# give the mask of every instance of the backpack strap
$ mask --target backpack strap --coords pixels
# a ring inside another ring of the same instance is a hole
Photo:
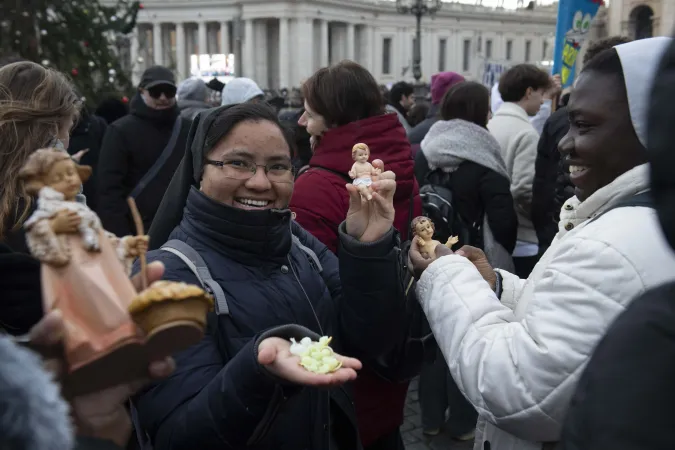
[[[631,197],[617,203],[601,213],[592,218],[589,224],[595,221],[605,214],[615,209],[625,207],[642,207],[653,208],[655,207],[653,199],[649,190],[648,190],[631,196]]]
[[[311,263],[320,275],[323,271],[323,268],[318,257],[314,251],[308,247],[302,244],[300,240],[296,235],[292,234],[292,242],[300,248],[308,257]]]
[[[173,239],[164,244],[160,249],[171,253],[179,257],[190,269],[195,275],[204,289],[215,298],[215,310],[217,315],[229,315],[229,309],[224,291],[220,285],[213,279],[209,270],[205,262],[198,252],[185,242],[175,239]]]

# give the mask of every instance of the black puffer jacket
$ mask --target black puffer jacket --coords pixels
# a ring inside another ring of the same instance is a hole
[[[554,112],[545,123],[539,142],[535,166],[535,176],[533,184],[532,215],[532,221],[538,237],[540,252],[544,252],[550,245],[558,230],[559,214],[563,204],[574,195],[574,187],[569,180],[569,175],[561,160],[558,145],[561,139],[567,134],[569,127],[567,108],[563,107]]]
[[[98,181],[99,203],[97,212],[105,229],[119,236],[135,234],[135,229],[127,204],[127,197],[159,158],[170,139],[174,125],[179,114],[177,107],[164,110],[153,110],[146,105],[138,93],[131,102],[131,113],[109,125],[104,138],[98,165]],[[181,119],[181,131],[172,153],[162,168],[136,200],[146,230],[148,230],[168,185],[185,152],[186,142],[191,122],[186,119]]]
[[[281,335],[288,338],[288,329],[277,328],[286,324],[297,324],[318,335],[333,336],[332,346],[337,352],[361,358],[367,366],[389,350],[404,327],[403,290],[400,280],[396,236],[393,229],[378,242],[363,244],[346,235],[341,225],[339,259],[316,239],[291,220],[291,210],[255,212],[239,210],[214,201],[192,186],[181,222],[169,238],[187,242],[203,257],[213,276],[223,289],[229,305],[229,315],[210,315],[209,327],[202,342],[175,356],[177,369],[171,376],[143,393],[136,402],[141,424],[158,450],[217,450],[250,448],[256,450],[328,450],[361,448],[349,388],[316,389],[291,386],[272,377],[257,361],[257,344],[264,336]],[[179,258],[167,251],[155,250],[148,254],[149,261],[160,260],[166,265],[165,279],[197,283],[195,276]],[[322,268],[320,272],[305,252],[292,241],[292,234],[317,255]],[[338,445],[328,445],[331,436]]]

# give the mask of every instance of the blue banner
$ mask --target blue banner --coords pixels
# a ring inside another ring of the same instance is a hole
[[[605,2],[601,0],[559,0],[552,74],[560,74],[563,88],[572,85],[575,76],[577,56],[585,40],[590,29],[591,23],[599,8]]]

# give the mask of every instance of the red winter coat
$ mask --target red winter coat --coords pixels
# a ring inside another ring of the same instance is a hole
[[[355,122],[327,131],[322,137],[309,163],[310,168],[296,180],[290,207],[297,215],[296,220],[308,231],[335,253],[337,249],[339,224],[345,219],[348,210],[349,198],[345,185],[349,178],[348,173],[354,162],[351,155],[353,144],[364,143],[370,147],[370,162],[379,158],[385,163],[385,170],[392,170],[396,175],[397,186],[394,198],[395,215],[394,226],[400,233],[403,240],[407,239],[409,224],[409,205],[412,192],[414,201],[413,218],[422,214],[417,182],[414,175],[414,163],[406,133],[396,114],[386,114]],[[408,385],[404,383],[390,383],[363,369],[354,385],[355,404],[359,428],[363,445],[367,446],[383,436],[392,432],[403,423],[403,412]]]

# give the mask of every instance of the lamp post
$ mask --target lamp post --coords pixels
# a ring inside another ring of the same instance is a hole
[[[413,50],[413,75],[418,84],[422,75],[421,70],[421,20],[423,16],[435,14],[441,7],[441,0],[396,0],[396,7],[398,12],[402,14],[411,14],[415,16],[416,20],[416,38]]]

